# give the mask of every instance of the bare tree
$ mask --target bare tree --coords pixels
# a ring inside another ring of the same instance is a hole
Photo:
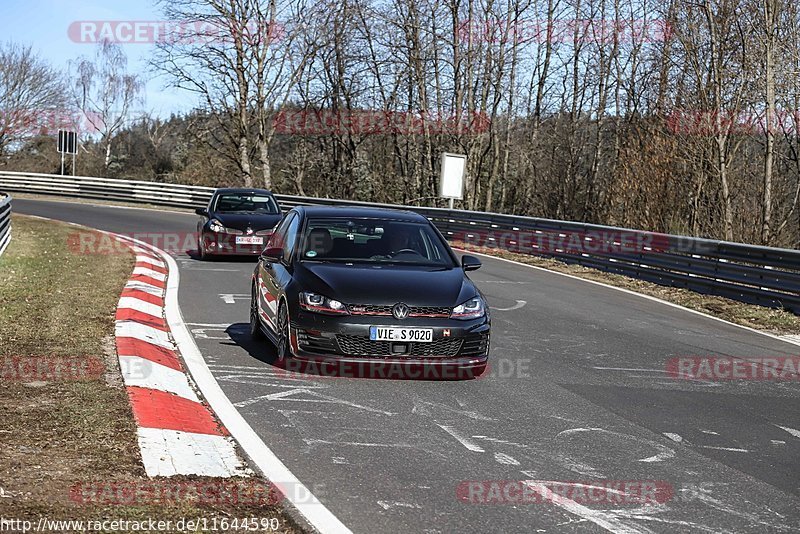
[[[181,24],[185,31],[180,39],[167,39],[160,42],[154,66],[169,77],[171,85],[199,95],[203,107],[216,119],[217,128],[209,129],[200,138],[237,166],[247,187],[254,184],[253,158],[260,162],[264,186],[271,187],[272,181],[269,148],[274,132],[273,113],[287,101],[307,64],[312,43],[303,39],[304,17],[310,17],[313,9],[305,0],[174,0],[161,3],[168,20]]]
[[[0,44],[0,155],[4,154],[6,150],[53,126],[62,126],[63,119],[71,119],[64,90],[64,80],[62,74],[38,57],[29,46],[11,43]]]
[[[75,105],[81,110],[86,120],[93,130],[99,134],[103,151],[104,170],[108,172],[112,157],[112,146],[115,136],[129,123],[134,106],[139,99],[143,84],[139,77],[127,71],[127,57],[119,45],[106,40],[97,45],[95,56],[91,59],[83,57],[70,63],[70,73],[72,85],[72,94]]]
[[[778,23],[782,6],[782,0],[763,0],[762,12],[763,16],[763,33],[762,37],[764,56],[765,99],[766,108],[765,127],[766,143],[764,157],[764,174],[763,187],[761,241],[765,246],[771,242],[771,225],[773,177],[776,125],[775,58],[775,50],[777,42]]]

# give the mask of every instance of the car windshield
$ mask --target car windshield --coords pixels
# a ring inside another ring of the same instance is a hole
[[[357,263],[396,263],[431,266],[450,268],[454,266],[452,257],[444,243],[428,224],[424,223],[380,220],[373,219],[327,218],[312,219],[308,221],[301,242],[301,256],[303,261],[316,261]]]
[[[272,196],[262,194],[246,193],[226,193],[218,196],[213,212],[222,213],[247,213],[270,214],[278,214],[279,210]]]

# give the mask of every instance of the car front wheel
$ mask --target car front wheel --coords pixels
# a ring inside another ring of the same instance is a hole
[[[200,233],[197,240],[198,254],[200,260],[206,260],[208,259],[208,255],[203,244],[203,238],[202,233]]]
[[[250,316],[249,334],[251,338],[255,340],[263,340],[265,336],[261,328],[257,300],[257,292],[254,284],[251,293]]]
[[[288,310],[284,301],[280,303],[277,320],[278,332],[278,344],[277,342],[278,358],[280,362],[287,358],[291,357],[290,342],[289,323]]]

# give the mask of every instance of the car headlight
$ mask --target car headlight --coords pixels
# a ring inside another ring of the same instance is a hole
[[[245,233],[243,231],[235,229],[225,227],[219,220],[215,219],[211,219],[209,222],[209,228],[212,232],[217,233],[229,234],[238,235],[242,235]]]
[[[478,297],[475,297],[457,306],[452,309],[450,317],[454,319],[464,320],[473,319],[481,317],[485,314],[485,306],[482,298]]]
[[[300,300],[300,307],[305,310],[324,314],[347,315],[349,314],[346,306],[341,302],[337,300],[327,298],[327,297],[310,292],[302,292],[299,294]]]
[[[211,219],[209,222],[209,229],[213,232],[217,233],[221,233],[226,231],[226,229],[222,223],[216,219]]]

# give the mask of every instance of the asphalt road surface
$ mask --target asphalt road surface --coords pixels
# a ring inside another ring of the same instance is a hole
[[[717,381],[672,379],[665,371],[668,359],[683,356],[797,356],[800,347],[649,300],[574,279],[489,258],[472,276],[493,307],[492,368],[486,378],[449,382],[288,376],[272,365],[275,350],[267,344],[252,344],[247,335],[250,276],[256,260],[199,262],[186,250],[175,254],[181,273],[179,300],[184,317],[221,388],[263,440],[345,525],[358,532],[800,532],[800,381]],[[458,489],[466,481],[522,481],[560,481],[559,487],[606,480],[655,481],[672,492],[666,502],[647,505],[614,502],[582,503],[577,499],[519,503],[468,503],[459,499]],[[187,234],[195,229],[196,215],[57,202],[14,200],[13,211],[69,221],[120,233],[151,232]]]

